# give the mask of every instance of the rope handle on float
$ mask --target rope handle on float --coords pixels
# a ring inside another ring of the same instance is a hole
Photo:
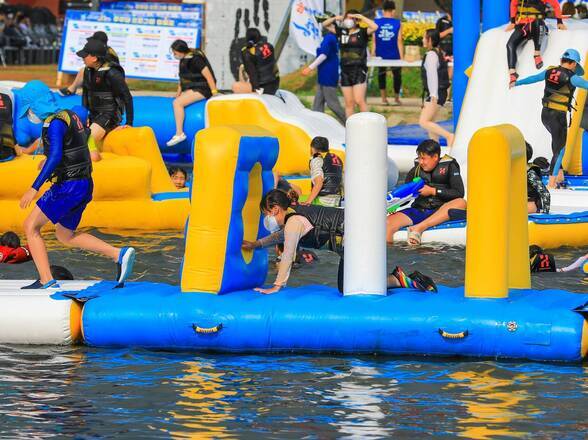
[[[467,330],[457,333],[449,333],[440,328],[439,327],[438,332],[443,338],[450,339],[462,339],[466,338],[469,334],[469,331]]]
[[[223,328],[223,324],[219,322],[219,324],[213,327],[207,327],[209,328],[204,327],[200,327],[196,324],[192,324],[192,327],[195,332],[201,334],[209,334],[218,333]]]

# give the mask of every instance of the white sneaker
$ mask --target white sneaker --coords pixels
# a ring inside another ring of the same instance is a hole
[[[183,133],[179,135],[175,135],[165,144],[169,147],[175,146],[176,145],[186,140],[187,138],[185,134]]]

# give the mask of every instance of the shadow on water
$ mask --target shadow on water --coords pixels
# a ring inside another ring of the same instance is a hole
[[[103,437],[155,438],[233,438],[237,437],[312,438],[417,438],[433,436],[483,439],[529,437],[532,433],[542,438],[587,438],[588,424],[584,421],[588,388],[586,365],[570,365],[417,358],[310,356],[197,355],[128,349],[102,350],[83,347],[38,347],[0,346],[0,438]],[[139,234],[128,239],[115,234],[97,233],[116,244],[131,244],[139,250],[135,279],[177,284],[184,241],[179,233]],[[438,283],[455,286],[463,283],[464,248],[446,247],[412,249],[400,244],[389,250],[389,269],[399,264],[409,271],[417,269],[432,276]],[[51,238],[48,245],[52,262],[68,267],[77,278],[110,279],[115,272],[112,262],[78,251],[65,249]],[[294,269],[291,285],[315,284],[335,285],[338,260],[334,254],[319,251],[319,263]],[[588,281],[577,272],[568,274],[548,274],[533,277],[533,286],[588,292]],[[1,265],[0,279],[34,278],[34,266],[30,263],[18,266]],[[559,264],[568,264],[588,249],[561,248],[554,253]],[[276,267],[272,267],[267,281],[273,281]]]

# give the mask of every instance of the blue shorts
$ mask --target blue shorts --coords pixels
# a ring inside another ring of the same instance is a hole
[[[91,179],[76,179],[53,184],[47,192],[37,201],[37,205],[53,224],[60,224],[67,229],[74,230],[78,227],[84,210],[88,203],[92,200],[93,182]]]
[[[412,226],[420,223],[432,215],[437,210],[419,209],[410,207],[406,209],[399,212],[403,214],[410,218],[412,222]]]

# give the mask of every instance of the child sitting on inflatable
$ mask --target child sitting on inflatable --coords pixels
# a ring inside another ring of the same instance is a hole
[[[388,216],[387,223],[387,243],[392,244],[394,234],[402,228],[408,226],[408,244],[415,246],[420,245],[422,233],[427,229],[449,220],[449,210],[462,210],[466,208],[466,202],[464,198],[465,190],[458,163],[451,157],[447,155],[441,158],[441,148],[438,142],[430,139],[421,142],[417,148],[418,159],[416,164],[409,172],[406,178],[407,183],[418,177],[422,178],[426,183],[420,190],[420,194],[409,208]]]
[[[175,134],[166,144],[169,148],[185,141],[187,138],[184,132],[185,108],[194,103],[209,98],[218,93],[216,86],[216,79],[211,64],[202,50],[194,48],[189,48],[186,42],[178,39],[172,43],[170,49],[175,59],[179,61],[179,82],[176,96],[173,102],[173,109],[176,127]]]
[[[557,21],[557,28],[564,31],[566,27],[563,23],[560,5],[557,0],[511,0],[510,10],[511,22],[505,29],[508,32],[514,30],[507,44],[507,56],[509,72],[509,83],[511,88],[519,76],[516,72],[517,62],[517,48],[524,42],[532,38],[534,45],[534,60],[537,69],[541,69],[543,65],[541,54],[541,36],[543,29],[547,29],[544,21],[546,14],[546,4],[548,3],[553,7]]]
[[[331,251],[343,254],[344,218],[344,210],[330,207],[292,205],[292,201],[287,194],[280,190],[274,189],[264,196],[260,204],[260,209],[265,216],[264,225],[272,234],[254,242],[243,241],[243,249],[250,250],[261,247],[268,247],[276,244],[283,243],[284,247],[276,280],[271,288],[256,288],[255,290],[265,294],[277,293],[287,283],[293,263],[296,257],[298,246],[314,249],[319,249],[327,245]],[[411,287],[426,291],[436,291],[436,287],[433,281],[417,271],[408,276],[398,266],[388,278],[388,288],[405,287]],[[339,290],[343,290],[343,258],[341,258],[338,280]]]
[[[20,239],[17,234],[9,230],[0,237],[0,263],[13,264],[18,264],[31,260],[30,252],[27,246],[21,246]]]
[[[28,208],[43,184],[51,179],[55,181],[37,202],[25,221],[24,227],[31,253],[39,274],[39,280],[22,289],[43,289],[59,287],[51,272],[45,244],[41,234],[42,227],[50,221],[55,225],[57,239],[63,244],[108,256],[118,264],[117,281],[121,287],[131,273],[136,251],[131,247],[117,248],[89,234],[75,232],[80,222],[84,210],[92,198],[93,186],[92,175],[92,164],[88,147],[88,136],[87,129],[77,114],[70,110],[60,110],[52,94],[48,93],[48,87],[39,81],[31,81],[23,89],[37,89],[44,93],[38,93],[39,99],[23,100],[20,110],[20,117],[25,115],[32,121],[43,120],[42,138],[46,159],[38,176],[30,188],[21,198],[20,205],[22,209]]]
[[[563,171],[556,168],[556,163],[567,141],[567,131],[568,127],[567,114],[573,110],[573,100],[576,87],[588,89],[588,81],[583,78],[584,70],[580,64],[581,58],[579,52],[574,49],[568,49],[562,54],[560,66],[551,66],[547,70],[523,79],[517,80],[515,85],[520,86],[545,81],[545,89],[542,101],[543,105],[541,116],[541,121],[552,137],[552,150],[553,154],[550,165],[550,174],[548,188],[556,188],[556,181],[563,181]]]
[[[310,173],[312,185],[311,192],[306,201],[300,203],[303,205],[308,205],[312,204],[333,207],[338,207],[341,203],[343,184],[343,163],[339,157],[329,152],[329,142],[327,138],[320,136],[313,138],[310,145],[312,158],[310,161]]]
[[[542,180],[542,175],[541,168],[537,165],[531,162],[533,151],[531,145],[526,141],[526,153],[528,165],[527,168],[527,179],[528,201],[528,213],[549,213],[551,197],[549,192]]]

